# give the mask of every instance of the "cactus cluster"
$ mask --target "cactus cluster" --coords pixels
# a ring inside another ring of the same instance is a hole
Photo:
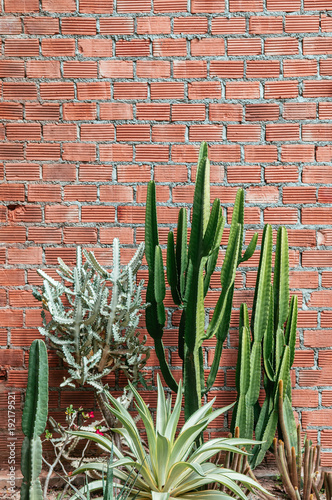
[[[144,252],[144,244],[140,245],[131,261],[125,266],[120,266],[120,252],[119,241],[116,237],[113,242],[113,264],[111,272],[100,265],[92,252],[83,251],[85,261],[83,265],[81,248],[77,246],[77,264],[72,270],[60,259],[58,273],[62,281],[56,281],[41,270],[37,271],[43,279],[42,293],[34,289],[34,296],[42,302],[44,309],[50,313],[51,317],[49,322],[43,310],[43,327],[39,328],[40,333],[49,338],[52,347],[56,348],[58,355],[67,362],[69,375],[61,385],[75,386],[74,382],[91,385],[99,392],[103,390],[103,377],[116,370],[122,370],[128,379],[137,382],[149,354],[149,348],[145,346],[145,338],[140,339],[137,330],[139,319],[139,309],[143,309],[141,294],[143,282],[135,285],[136,273],[140,266]]]
[[[236,386],[238,395],[232,418],[232,428],[239,427],[241,437],[252,438],[254,430],[256,439],[265,442],[254,448],[250,463],[253,468],[259,464],[272,443],[279,422],[278,413],[279,381],[283,380],[283,413],[288,436],[294,447],[296,439],[296,426],[291,403],[291,388],[290,369],[294,361],[297,320],[297,296],[294,295],[289,304],[289,263],[287,230],[283,227],[279,228],[277,236],[273,284],[271,286],[272,270],[272,229],[270,225],[266,225],[263,232],[260,259],[255,289],[253,308],[250,323],[246,304],[241,304],[239,329],[240,333],[239,350],[236,371]],[[263,357],[265,399],[261,409],[258,403],[262,377],[261,370]],[[281,430],[281,437],[285,439]]]
[[[193,205],[190,237],[187,245],[188,232],[187,223],[188,214],[185,208],[180,209],[178,219],[176,242],[173,231],[169,231],[167,245],[167,280],[169,284],[174,304],[182,311],[178,335],[178,353],[183,363],[183,373],[185,396],[185,419],[200,407],[202,395],[209,391],[213,385],[219,368],[223,344],[228,333],[231,315],[235,275],[237,266],[251,257],[256,247],[257,237],[256,232],[242,257],[244,210],[244,190],[238,190],[234,206],[228,244],[220,277],[222,289],[211,320],[206,328],[206,318],[204,304],[204,299],[208,291],[211,277],[216,267],[225,221],[219,199],[215,199],[210,210],[210,167],[207,144],[202,142],[199,154]],[[164,380],[173,391],[177,392],[177,385],[166,358],[162,339],[167,318],[164,305],[166,290],[162,252],[159,242],[156,205],[155,184],[151,181],[148,187],[146,207],[145,235],[146,258],[148,263],[149,277],[147,289],[147,302],[151,304],[146,310],[146,328],[154,342]],[[216,337],[215,355],[209,375],[205,384],[202,346],[204,341]]]
[[[22,429],[25,436],[22,446],[21,457],[21,468],[23,479],[21,489],[21,500],[43,500],[43,495],[41,485],[39,478],[42,468],[42,446],[40,435],[44,432],[46,424],[48,412],[48,360],[46,346],[42,340],[34,340],[30,348],[29,355],[28,384],[27,385],[26,397],[22,419]]]

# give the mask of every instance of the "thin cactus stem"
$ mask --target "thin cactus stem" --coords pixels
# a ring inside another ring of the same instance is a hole
[[[292,472],[292,478],[294,486],[295,487],[299,487],[299,478],[297,473],[296,458],[296,454],[295,449],[293,446],[291,449],[291,454]],[[300,479],[301,481],[301,478]]]
[[[298,487],[295,487],[296,498],[297,500],[301,500],[300,492],[299,491]]]
[[[282,441],[280,441],[279,440],[278,451],[282,475],[281,473],[282,480],[286,489],[286,490],[292,499],[292,500],[296,500],[296,495],[295,490],[293,486],[287,469],[284,445]]]
[[[309,446],[309,442],[306,438],[305,444],[305,448],[303,464],[303,500],[307,500],[308,485],[309,469],[309,455],[310,451]]]
[[[308,474],[309,472],[307,487],[307,495],[309,496],[311,494],[313,478],[313,472],[315,461],[316,446],[311,446],[310,449],[309,453],[309,457]]]
[[[300,481],[301,481],[302,463],[302,458],[301,439],[301,427],[299,424],[297,427],[297,473],[299,480]]]
[[[316,499],[316,500],[320,500],[320,496],[319,491],[316,484],[313,481],[312,488],[313,489]],[[327,500],[327,496],[326,499]]]
[[[292,482],[294,480],[293,476],[292,457],[291,448],[289,439],[284,419],[283,410],[283,380],[279,380],[279,389],[278,406],[279,422],[283,438],[284,438],[284,444],[286,451],[286,457],[289,471],[290,471],[291,478]]]

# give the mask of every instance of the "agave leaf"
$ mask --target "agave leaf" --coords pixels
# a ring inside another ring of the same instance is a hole
[[[168,421],[168,416],[166,400],[164,391],[161,382],[159,375],[158,374],[157,379],[158,392],[157,399],[156,424],[156,432],[164,436],[165,431]]]

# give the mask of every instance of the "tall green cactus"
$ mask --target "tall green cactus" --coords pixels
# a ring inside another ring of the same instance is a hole
[[[231,314],[235,275],[237,266],[251,257],[256,247],[257,234],[254,235],[242,258],[242,250],[244,214],[244,194],[242,189],[237,192],[231,223],[229,239],[221,274],[221,284],[222,290],[210,323],[205,330],[205,316],[204,299],[208,291],[210,280],[216,266],[225,222],[219,200],[215,199],[210,210],[210,167],[207,144],[202,142],[199,154],[193,205],[190,238],[187,246],[187,212],[185,208],[180,209],[178,218],[176,242],[172,231],[168,233],[167,252],[167,280],[170,286],[173,302],[182,311],[178,335],[178,353],[183,362],[183,371],[185,398],[185,419],[200,407],[202,395],[209,391],[213,385],[219,368],[223,344],[228,333]],[[156,203],[155,185],[152,180],[148,186],[146,207],[145,238],[146,257],[149,271],[149,279],[147,289],[147,302],[151,304],[146,310],[146,324],[148,332],[154,340],[155,348],[163,376],[169,387],[176,392],[177,384],[172,374],[166,358],[162,339],[166,320],[164,301],[166,290],[162,254],[159,242]],[[203,352],[202,347],[203,341],[216,336],[215,356],[206,384],[204,378]]]
[[[271,285],[272,265],[272,229],[270,225],[266,225],[264,229],[250,327],[247,307],[245,303],[241,305],[240,314],[240,340],[236,374],[236,385],[238,396],[232,419],[232,428],[239,427],[241,437],[252,438],[254,430],[257,441],[264,441],[263,445],[255,446],[251,460],[251,467],[255,467],[260,463],[273,440],[279,422],[278,413],[279,381],[283,380],[284,419],[289,439],[293,445],[296,441],[296,426],[291,403],[291,390],[290,369],[294,361],[297,319],[297,296],[293,296],[289,305],[289,263],[287,230],[283,227],[278,228],[273,285]],[[266,396],[262,408],[259,407],[258,400],[261,383],[261,361],[263,357],[264,371],[264,385]],[[279,429],[281,439],[285,438]]]
[[[23,476],[23,480],[21,490],[21,500],[43,500],[43,495],[39,478],[42,468],[42,446],[40,435],[44,432],[46,424],[48,412],[48,363],[47,352],[45,344],[42,340],[35,340],[31,345],[29,353],[29,359],[28,382],[25,402],[22,419],[22,429],[25,436],[22,447],[21,469]]]

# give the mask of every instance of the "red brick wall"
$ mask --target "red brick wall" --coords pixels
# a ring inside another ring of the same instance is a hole
[[[40,311],[30,289],[40,281],[35,270],[40,267],[53,271],[60,255],[68,264],[74,264],[76,243],[96,249],[97,256],[104,264],[111,263],[111,241],[116,234],[124,245],[123,258],[127,260],[134,246],[143,239],[144,208],[146,185],[151,178],[156,179],[161,221],[165,224],[163,242],[168,228],[176,219],[179,205],[191,202],[199,141],[209,141],[212,164],[212,197],[220,197],[229,219],[236,191],[242,185],[246,190],[246,240],[267,221],[275,226],[285,224],[289,230],[292,291],[300,298],[298,350],[295,357],[293,402],[311,436],[319,438],[325,450],[324,464],[332,464],[331,442],[332,394],[332,230],[328,227],[332,217],[332,146],[332,99],[332,0],[105,0],[4,0],[0,28],[3,37],[1,62],[0,143],[1,174],[0,285],[0,357],[2,389],[18,391],[17,405],[27,377],[27,347],[38,334]],[[93,408],[92,394],[57,390],[64,372],[51,352],[51,406],[56,416],[63,415],[63,408],[73,401]],[[234,388],[238,311],[235,311],[219,377],[220,387]],[[244,300],[251,304],[258,254],[236,274],[235,308]],[[218,390],[218,405],[234,399],[234,390]],[[6,428],[6,393],[1,392],[1,427]],[[5,454],[6,429],[2,430],[2,458]],[[206,303],[212,307],[216,300],[212,290]],[[174,366],[179,363],[176,355],[172,353]],[[157,364],[152,355],[151,368]]]

